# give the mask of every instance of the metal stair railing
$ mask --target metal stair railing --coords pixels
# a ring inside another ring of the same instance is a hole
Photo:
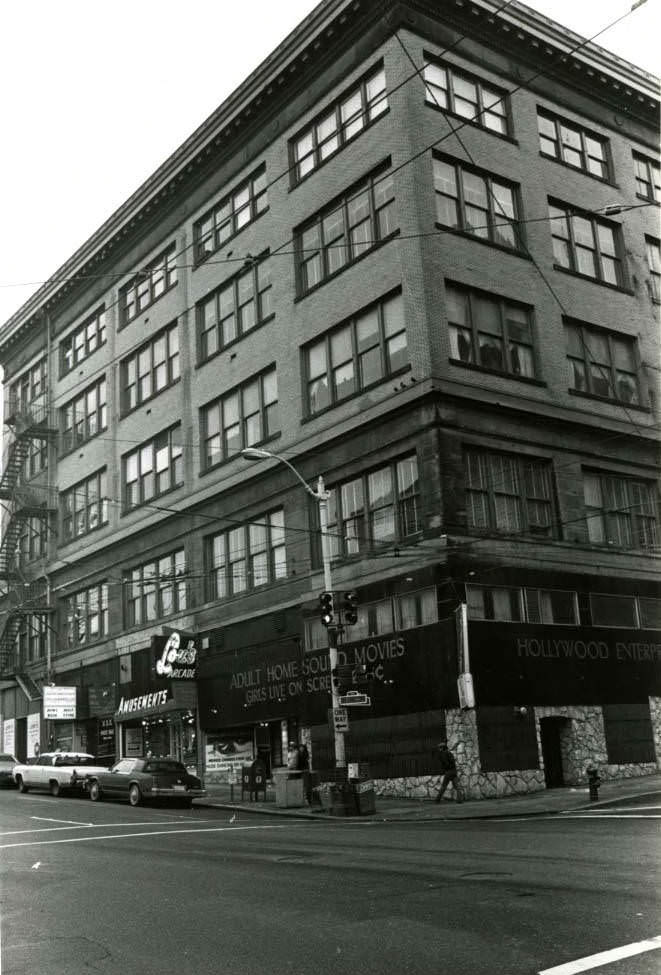
[[[2,460],[2,473],[0,477],[0,499],[9,501],[20,478],[30,447],[29,439],[13,439],[5,450]]]
[[[26,402],[20,397],[10,397],[7,403],[5,422],[8,426],[12,427],[16,438],[25,438],[44,439],[53,436],[57,431],[57,412],[48,407],[47,395],[45,393],[30,402]]]

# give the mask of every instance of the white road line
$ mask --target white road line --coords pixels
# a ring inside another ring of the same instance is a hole
[[[5,844],[0,845],[0,850],[4,849],[42,845],[53,845],[69,843],[77,843],[95,840],[131,838],[146,836],[175,835],[182,833],[197,833],[220,832],[226,831],[230,832],[254,830],[272,830],[290,828],[303,825],[301,822],[294,824],[287,824],[252,826],[226,826],[210,828],[190,828],[174,830],[165,830],[146,832],[140,832],[124,834],[111,834],[99,836],[82,836],[63,839],[30,841],[26,842]]]
[[[126,823],[110,823],[84,824],[72,826],[43,827],[25,830],[17,830],[0,832],[0,837],[27,834],[33,834],[52,831],[60,831],[89,828],[97,829],[100,828],[120,828],[126,826],[135,828],[138,826],[155,826],[178,825],[191,820],[177,820],[166,822],[160,820],[155,822],[150,822],[138,823],[134,822]]]
[[[650,814],[646,815],[611,813],[603,812],[605,813],[591,813],[579,814],[567,813],[563,814],[563,819],[646,819],[650,820],[657,819],[661,819],[661,814]]]
[[[575,975],[613,962],[649,951],[661,948],[661,935],[649,939],[602,952],[538,972],[540,975]]]
[[[82,823],[78,821],[72,821],[50,818],[34,816],[30,816],[31,820],[66,824],[76,826],[92,826],[92,823]]]

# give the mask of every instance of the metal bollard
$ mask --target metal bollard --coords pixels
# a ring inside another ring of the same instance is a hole
[[[598,801],[598,789],[601,783],[597,767],[589,766],[587,769],[588,782],[589,788],[589,798],[590,802]]]

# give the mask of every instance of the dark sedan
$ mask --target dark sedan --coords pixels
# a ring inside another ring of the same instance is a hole
[[[16,785],[13,775],[13,769],[18,763],[16,759],[11,754],[2,753],[0,756],[0,785],[12,787]]]
[[[207,796],[199,779],[188,772],[183,764],[173,759],[144,757],[146,758],[125,758],[116,763],[110,771],[89,775],[87,787],[92,801],[107,799],[128,800],[132,806],[139,806],[143,801],[156,800],[167,800],[190,808],[193,799]]]

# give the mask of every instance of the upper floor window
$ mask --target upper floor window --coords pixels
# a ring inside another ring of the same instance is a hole
[[[46,469],[48,460],[48,445],[46,441],[41,439],[31,438],[29,442],[21,474],[21,479],[25,482],[33,477],[41,471]]]
[[[575,592],[562,590],[552,590],[524,588],[526,618],[529,622],[536,623],[564,625],[575,625],[579,623],[577,595]]]
[[[659,162],[634,151],[633,156],[636,187],[636,195],[651,201],[661,202],[661,167]]]
[[[24,566],[29,563],[47,556],[48,528],[45,519],[34,516],[21,520],[16,552],[18,566]]]
[[[342,147],[388,109],[384,66],[379,66],[333,104],[291,141],[294,167],[294,183],[299,181]]]
[[[657,502],[654,485],[650,482],[603,473],[585,471],[583,477],[584,499],[589,541],[595,544],[614,545],[630,549],[648,549],[658,544],[657,514]]]
[[[426,101],[430,104],[448,111],[490,130],[505,135],[510,134],[505,91],[490,85],[452,66],[431,61],[427,61],[424,68],[424,77],[426,93]]]
[[[468,614],[471,619],[511,622],[526,621],[532,623],[563,625],[577,625],[579,621],[577,594],[571,591],[511,587],[466,585]]]
[[[131,626],[150,621],[154,621],[186,609],[187,603],[185,550],[181,549],[154,560],[143,564],[124,573],[127,625]]]
[[[394,183],[392,176],[380,170],[354,186],[341,199],[336,200],[300,228],[295,235],[299,293],[304,294],[329,277],[355,261],[361,256],[389,237],[395,230]]]
[[[282,508],[260,516],[253,521],[214,535],[207,540],[207,557],[209,588],[207,594],[207,599],[223,599],[286,577],[286,563],[284,513]]]
[[[106,317],[104,307],[100,307],[60,343],[60,365],[61,375],[65,375],[77,365],[88,357],[99,347],[106,342]]]
[[[540,151],[544,154],[601,179],[609,179],[610,175],[609,169],[608,140],[586,130],[575,123],[570,123],[539,108],[538,113],[538,126],[540,142]]]
[[[127,412],[156,395],[162,390],[176,382],[180,377],[179,337],[178,326],[175,322],[121,362],[120,370],[121,382],[121,398],[122,412]]]
[[[468,617],[472,619],[510,622],[511,621],[522,621],[523,615],[522,594],[520,589],[515,587],[466,585]]]
[[[313,415],[409,365],[402,295],[398,293],[379,302],[326,334],[304,348],[304,362],[307,385],[307,411]]]
[[[9,385],[9,414],[23,410],[36,401],[45,394],[47,387],[48,369],[47,357],[44,357],[34,364]]]
[[[469,527],[479,529],[510,533],[531,533],[549,536],[553,535],[553,503],[551,470],[548,461],[469,448],[465,453],[465,467],[467,502],[467,518]]]
[[[25,616],[20,620],[17,641],[17,647],[19,668],[31,661],[39,660],[46,656],[47,650],[47,637],[50,626],[48,618],[44,615],[31,614],[29,617]]]
[[[413,455],[394,462],[336,486],[330,493],[328,516],[328,538],[332,557],[352,556],[415,534],[422,529],[417,458]]]
[[[241,449],[258,444],[279,432],[280,426],[276,368],[272,368],[202,408],[201,417],[203,448],[203,466],[205,470],[223,461],[238,455]]]
[[[438,622],[438,597],[434,586],[423,589],[396,595],[376,601],[365,603],[360,601],[357,610],[357,622],[350,626],[346,626],[345,641],[356,641],[431,624]],[[328,647],[328,631],[319,618],[315,617],[305,620],[305,650],[322,649]]]
[[[64,619],[64,629],[63,634],[65,646],[71,648],[99,639],[109,633],[108,622],[108,584],[104,582],[77,592],[64,598],[62,602]]]
[[[468,167],[461,163],[434,156],[433,167],[437,222],[442,226],[459,230],[486,241],[509,248],[517,249],[521,247],[519,230],[517,226],[518,216],[517,188],[514,184],[485,172]]]
[[[534,377],[535,373],[532,333],[532,310],[527,306],[476,290],[447,283],[446,288],[446,300],[452,355],[457,360],[517,376]]]
[[[228,281],[197,305],[198,333],[200,337],[200,360],[205,361],[269,318],[273,312],[271,270],[270,262],[266,259],[251,264],[248,268]]]
[[[650,275],[649,279],[649,290],[651,299],[659,304],[661,301],[661,242],[657,239],[646,235],[646,249],[649,271]]]
[[[107,477],[106,470],[104,469],[60,493],[61,509],[62,537],[64,543],[93,531],[108,523],[108,510]]]
[[[624,287],[624,275],[621,258],[621,248],[619,238],[620,231],[618,226],[586,213],[574,209],[567,205],[549,201],[549,214],[553,245],[553,252],[556,265],[605,283],[620,287]]]
[[[181,431],[181,424],[177,424],[123,457],[124,511],[128,511],[153,499],[183,484],[183,465]]]
[[[262,166],[226,196],[200,219],[194,223],[193,230],[196,263],[201,263],[228,240],[267,209],[268,203],[265,165]]]
[[[62,445],[63,451],[71,450],[81,443],[97,435],[107,428],[106,380],[103,376],[62,408]]]
[[[634,339],[578,323],[565,323],[567,339],[567,356],[571,369],[571,388],[576,391],[590,393],[594,395],[636,404],[640,402]]]
[[[121,325],[127,324],[159,298],[163,294],[177,283],[176,245],[174,244],[139,271],[129,282],[120,289],[119,296],[120,319]]]

